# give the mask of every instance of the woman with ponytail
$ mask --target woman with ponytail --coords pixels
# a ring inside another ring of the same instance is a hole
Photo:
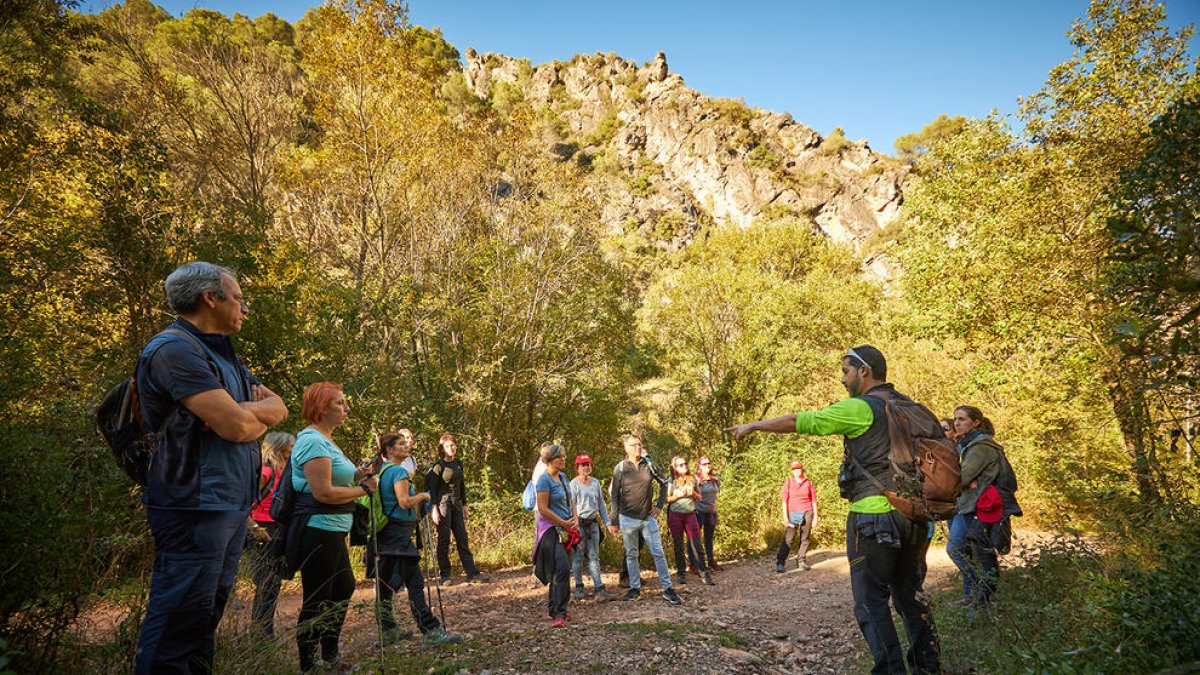
[[[974,607],[987,607],[994,592],[998,575],[998,561],[995,549],[970,534],[981,529],[977,522],[982,519],[990,520],[992,514],[980,512],[980,497],[995,481],[999,473],[1002,448],[993,440],[994,426],[977,407],[963,405],[957,408],[953,418],[961,466],[961,490],[950,525],[947,543],[947,554],[959,569],[963,579],[963,596],[958,603]]]

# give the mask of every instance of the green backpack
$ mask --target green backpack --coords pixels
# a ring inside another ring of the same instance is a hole
[[[384,513],[380,496],[377,491],[374,495],[364,495],[356,499],[351,532],[351,545],[366,545],[367,539],[382,530],[388,524],[388,519]],[[378,475],[380,479],[388,469],[398,465],[388,462],[382,465]],[[372,521],[375,526],[373,533],[371,529]]]

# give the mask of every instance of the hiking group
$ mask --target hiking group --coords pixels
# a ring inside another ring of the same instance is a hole
[[[468,583],[489,581],[475,564],[467,538],[467,481],[454,435],[440,436],[437,456],[418,491],[413,432],[407,429],[381,435],[375,456],[356,466],[333,438],[352,411],[340,384],[313,383],[304,390],[301,413],[308,426],[294,436],[268,430],[288,418],[287,405],[241,363],[231,340],[249,311],[234,272],[216,265],[195,261],[179,267],[165,280],[166,297],[178,318],[145,345],[131,379],[114,390],[97,411],[98,423],[122,466],[145,487],[142,498],[156,549],[153,576],[134,663],[136,673],[210,672],[214,661],[214,635],[231,593],[243,549],[250,549],[254,626],[271,636],[281,580],[299,573],[303,598],[295,636],[303,672],[343,672],[351,668],[339,651],[340,634],[355,583],[347,541],[367,545],[366,575],[375,579],[380,648],[412,635],[397,625],[392,597],[403,589],[424,647],[460,641],[431,609],[443,586],[453,583],[449,553],[452,536]],[[850,397],[819,410],[741,424],[727,429],[738,442],[755,432],[843,435],[844,449],[837,487],[850,504],[845,536],[855,617],[874,659],[874,673],[939,672],[939,647],[933,618],[921,592],[933,520],[949,520],[948,554],[963,574],[963,604],[985,609],[995,594],[999,555],[1008,551],[1010,516],[1022,515],[1015,499],[1016,480],[990,423],[978,408],[964,405],[943,421],[887,383],[887,362],[879,349],[861,344],[841,359],[842,382]],[[607,498],[587,453],[574,456],[575,478],[566,477],[567,449],[555,442],[542,443],[522,503],[535,514],[533,564],[535,576],[548,587],[547,619],[554,628],[569,625],[569,602],[585,598],[584,563],[597,601],[613,600],[601,577],[599,545],[605,534],[619,535],[624,551],[622,600],[637,600],[642,595],[641,550],[648,546],[665,602],[683,604],[674,585],[687,583],[689,571],[705,585],[716,585],[714,544],[721,484],[708,457],[698,457],[694,474],[686,457],[675,456],[664,476],[637,436],[629,433],[620,441],[624,456],[614,467]],[[774,570],[781,573],[794,546],[801,570],[811,569],[806,557],[811,533],[819,521],[817,492],[798,459],[781,485],[782,538]],[[676,567],[672,578],[658,519],[665,507]],[[888,600],[901,616],[910,648],[903,654]],[[432,591],[424,576],[437,570]]]

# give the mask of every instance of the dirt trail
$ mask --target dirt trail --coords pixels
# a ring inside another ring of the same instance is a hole
[[[482,673],[577,672],[718,673],[840,673],[854,670],[865,647],[852,615],[847,561],[843,552],[818,551],[809,555],[812,570],[800,571],[791,560],[785,573],[775,574],[773,555],[726,563],[724,571],[714,574],[717,586],[708,587],[689,574],[689,583],[677,587],[685,604],[675,607],[662,600],[658,578],[643,568],[643,595],[635,602],[598,602],[591,599],[571,603],[572,621],[567,629],[550,630],[546,623],[546,589],[533,578],[529,568],[495,572],[489,584],[457,584],[443,589],[442,597],[448,628],[469,638],[461,645],[437,650],[434,663],[439,671]],[[373,590],[370,583],[360,580],[342,638],[344,655],[359,654],[363,673],[372,667],[367,653],[376,636],[370,608]],[[294,627],[300,604],[299,588],[293,585],[282,594],[275,620],[281,631]],[[941,546],[929,550],[929,584],[937,584],[953,569]],[[421,652],[410,642],[387,648],[417,657],[422,665],[431,663],[430,652]],[[400,595],[397,614],[402,627],[413,625]],[[227,613],[227,621],[247,622],[249,609],[243,608]],[[608,590],[618,595],[617,574],[603,574]],[[243,588],[238,594],[248,606],[253,590]]]

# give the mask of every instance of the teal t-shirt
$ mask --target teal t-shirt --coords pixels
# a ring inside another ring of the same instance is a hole
[[[395,488],[396,484],[402,480],[408,479],[408,493],[409,497],[417,493],[406,469],[398,465],[394,465],[385,469],[380,477],[379,490],[382,510],[385,515],[393,520],[417,521],[416,507],[400,508],[396,495]]]
[[[351,461],[347,459],[340,449],[321,433],[312,429],[306,429],[297,434],[291,458],[293,487],[297,493],[312,493],[303,470],[303,465],[314,458],[329,457],[332,463],[331,482],[334,487],[353,487],[356,467]],[[353,513],[343,514],[315,514],[310,517],[308,526],[317,529],[339,532],[349,532],[352,526]]]

